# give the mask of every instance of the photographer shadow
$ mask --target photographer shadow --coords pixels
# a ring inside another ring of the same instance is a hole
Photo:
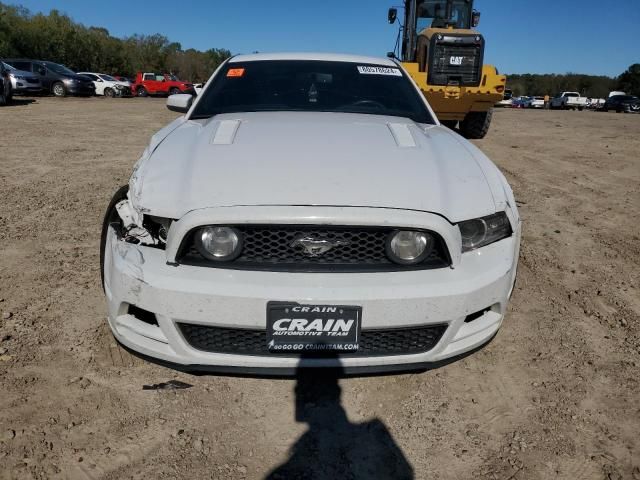
[[[306,368],[299,366],[296,374],[295,397],[295,421],[308,424],[308,429],[291,448],[288,460],[265,476],[267,480],[295,480],[299,479],[312,480],[355,479],[359,480],[392,479],[402,480],[415,478],[413,469],[382,420],[375,419],[362,423],[353,423],[349,421],[345,410],[341,404],[341,388],[338,381],[345,374],[341,367],[328,369],[322,368]]]

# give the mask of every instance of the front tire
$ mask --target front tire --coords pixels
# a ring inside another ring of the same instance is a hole
[[[180,94],[182,93],[180,89],[175,87],[174,87],[169,90],[169,95],[173,95]]]
[[[114,90],[110,88],[106,88],[104,91],[104,96],[110,98],[116,97],[115,96],[115,92]]]
[[[11,89],[10,85],[8,86],[2,85],[2,87],[0,90],[0,106],[4,106],[6,105],[10,102],[11,98],[10,94],[11,92],[10,87]]]
[[[148,92],[145,87],[141,86],[136,89],[136,93],[138,97],[146,97],[148,96]]]
[[[485,137],[489,129],[493,113],[493,109],[489,109],[488,111],[482,112],[470,112],[465,116],[464,120],[460,122],[459,128],[461,133],[465,138],[472,139],[481,139]]]
[[[57,82],[52,85],[52,92],[54,96],[59,97],[65,97],[66,95],[66,90],[62,82]]]
[[[100,263],[102,287],[104,291],[104,266],[106,243],[109,227],[113,223],[121,222],[120,217],[115,207],[117,203],[127,198],[129,187],[129,185],[124,185],[117,190],[113,196],[107,208],[103,221],[100,245]]]

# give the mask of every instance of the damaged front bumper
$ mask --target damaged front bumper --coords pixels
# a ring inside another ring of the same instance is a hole
[[[303,273],[236,270],[177,265],[169,259],[176,248],[171,246],[172,231],[166,251],[151,245],[125,243],[113,227],[109,227],[106,240],[104,263],[104,283],[108,306],[108,320],[115,338],[126,347],[140,354],[184,370],[289,374],[301,367],[340,367],[348,373],[426,368],[473,350],[486,343],[494,336],[501,325],[515,278],[520,232],[519,224],[511,237],[461,256],[454,268],[378,273]],[[326,358],[303,358],[292,354],[246,355],[202,351],[190,344],[179,327],[180,323],[217,327],[265,330],[267,303],[272,301],[295,302],[310,304],[355,305],[362,307],[362,329],[405,328],[428,325],[447,325],[446,331],[431,350],[419,354]]]

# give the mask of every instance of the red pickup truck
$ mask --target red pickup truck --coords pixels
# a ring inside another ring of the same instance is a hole
[[[170,74],[163,74],[144,72],[138,72],[135,80],[132,85],[132,94],[142,97],[150,95],[170,95],[184,93],[191,94],[195,94],[193,84],[179,80],[178,78]]]

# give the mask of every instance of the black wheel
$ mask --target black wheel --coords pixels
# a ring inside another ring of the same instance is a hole
[[[111,98],[115,97],[115,91],[111,88],[105,88],[104,92],[104,96],[110,98]]]
[[[440,123],[450,129],[453,130],[457,127],[458,123],[458,121],[456,120],[441,120]]]
[[[493,109],[483,112],[469,112],[461,122],[459,128],[461,133],[465,138],[472,139],[479,139],[484,138],[488,131],[492,119]]]
[[[52,93],[57,97],[62,97],[66,96],[66,90],[62,82],[57,82],[52,85]]]
[[[10,85],[6,85],[3,81],[3,83],[0,87],[0,106],[4,106],[8,104],[9,102]]]
[[[146,97],[148,96],[148,92],[145,87],[141,86],[136,89],[136,93],[138,97]]]
[[[182,93],[180,89],[176,87],[174,87],[169,90],[169,95],[174,95]]]
[[[106,242],[109,226],[113,223],[122,223],[115,207],[117,203],[126,198],[129,188],[128,184],[119,188],[113,196],[109,204],[104,217],[102,228],[100,247],[100,263],[102,287],[104,291],[104,266]]]

